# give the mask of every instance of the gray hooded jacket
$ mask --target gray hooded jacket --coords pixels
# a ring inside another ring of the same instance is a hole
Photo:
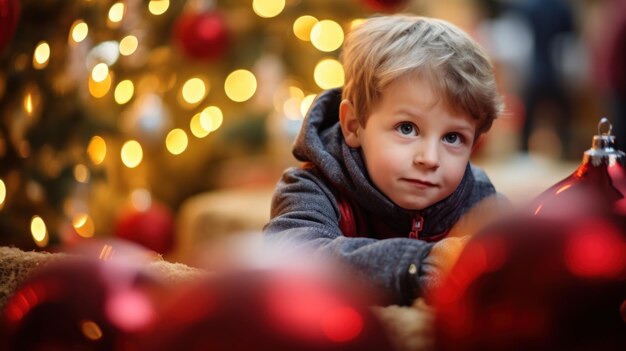
[[[324,92],[317,98],[304,121],[303,126],[294,144],[293,154],[297,159],[306,163],[306,167],[287,169],[278,183],[272,201],[270,222],[264,227],[264,232],[269,241],[276,244],[285,244],[310,249],[338,260],[354,271],[355,276],[385,296],[381,304],[409,304],[422,293],[425,275],[432,271],[423,262],[434,244],[427,241],[443,236],[465,212],[482,199],[495,193],[495,189],[483,171],[469,164],[460,185],[454,193],[447,198],[421,211],[407,210],[396,205],[378,190],[370,181],[359,149],[350,148],[344,141],[338,121],[338,114],[342,91],[336,89]],[[339,193],[348,198],[352,206],[352,212],[366,223],[366,228],[359,227],[358,237],[346,237],[340,228]],[[423,240],[409,238],[416,215],[424,218],[420,236]]]

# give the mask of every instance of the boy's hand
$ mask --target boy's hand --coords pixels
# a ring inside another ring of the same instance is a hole
[[[422,273],[420,279],[422,289],[425,295],[427,295],[434,290],[439,287],[457,260],[459,255],[470,238],[470,236],[464,236],[462,237],[448,237],[439,241],[433,246],[429,254],[422,263]]]

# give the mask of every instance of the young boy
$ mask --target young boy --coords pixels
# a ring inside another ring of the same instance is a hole
[[[266,236],[274,242],[287,242],[322,252],[348,265],[360,278],[389,296],[383,303],[408,304],[428,291],[441,275],[440,260],[450,247],[459,247],[459,238],[445,238],[460,217],[481,200],[496,193],[485,173],[470,165],[469,158],[478,137],[488,130],[501,109],[491,65],[480,47],[461,30],[442,20],[406,15],[391,15],[371,18],[354,29],[345,41],[342,54],[345,76],[343,92],[337,89],[325,92],[316,99],[294,144],[293,155],[305,164],[301,167],[288,169],[278,184],[272,202],[271,219],[264,229]]]

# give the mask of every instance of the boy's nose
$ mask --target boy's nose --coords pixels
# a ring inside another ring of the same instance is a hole
[[[414,164],[427,168],[436,168],[440,166],[439,144],[438,141],[426,141],[421,143],[416,152],[414,159]]]

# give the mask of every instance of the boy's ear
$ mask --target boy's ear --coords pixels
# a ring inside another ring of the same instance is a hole
[[[356,117],[354,107],[350,101],[345,99],[340,103],[339,113],[339,117],[341,129],[345,140],[347,145],[353,148],[356,148],[360,146],[359,134],[360,130],[360,126],[359,122]]]

